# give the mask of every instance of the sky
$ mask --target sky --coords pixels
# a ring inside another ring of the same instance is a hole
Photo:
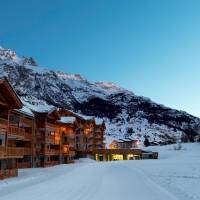
[[[38,64],[47,68],[66,72],[79,74],[91,81],[102,81],[113,82],[132,91],[136,94],[148,97],[154,101],[177,109],[183,110],[200,117],[200,14],[200,0],[194,0],[106,0],[12,0],[0,0],[0,46],[14,50],[20,55],[34,57]]]

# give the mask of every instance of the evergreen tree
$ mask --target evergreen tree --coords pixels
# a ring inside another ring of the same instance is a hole
[[[150,143],[147,137],[145,137],[144,144],[145,148],[146,147],[150,146]]]

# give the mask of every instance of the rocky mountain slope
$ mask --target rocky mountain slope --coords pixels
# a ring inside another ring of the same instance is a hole
[[[43,105],[48,104],[58,107],[70,109],[76,112],[91,116],[96,116],[105,119],[107,128],[106,131],[107,137],[107,141],[112,138],[127,137],[135,138],[143,140],[146,135],[153,141],[162,142],[170,141],[184,134],[188,129],[196,127],[200,123],[200,119],[185,112],[172,109],[156,103],[145,97],[137,96],[132,92],[111,83],[102,82],[92,83],[88,81],[79,75],[53,71],[45,69],[37,65],[36,61],[32,58],[23,57],[19,57],[16,53],[11,50],[0,47],[0,74],[7,77],[20,97],[25,101],[37,105]]]

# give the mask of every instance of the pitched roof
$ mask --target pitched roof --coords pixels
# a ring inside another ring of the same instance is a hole
[[[66,124],[73,124],[76,120],[76,118],[74,117],[61,117],[59,121],[58,119],[58,122]]]
[[[15,91],[11,85],[6,77],[1,77],[0,80],[0,87],[1,85],[0,90],[1,92],[5,92],[6,93],[5,97],[6,101],[10,102],[9,103],[9,107],[13,109],[23,108],[22,107],[22,103],[20,99]]]

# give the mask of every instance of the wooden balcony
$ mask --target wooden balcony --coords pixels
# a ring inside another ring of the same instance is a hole
[[[96,144],[94,147],[94,149],[104,149],[105,147],[106,146],[102,143],[100,144]]]
[[[32,155],[32,148],[28,147],[25,147],[24,150],[24,155]]]
[[[75,151],[73,151],[69,150],[69,156],[71,157],[75,157]]]
[[[62,138],[63,142],[71,142],[69,143],[73,142],[71,143],[75,142],[75,134],[65,134],[65,136],[64,134]]]
[[[93,140],[94,136],[93,134],[89,134],[88,136],[87,134],[87,139],[89,140]]]
[[[20,128],[16,126],[9,126],[8,132],[8,136],[13,137],[15,137],[19,139],[24,139],[25,134],[25,130],[22,128]]]
[[[73,157],[75,157],[75,150],[68,150],[70,149],[67,150],[63,149],[63,155]]]
[[[45,136],[45,142],[47,143],[54,144],[58,144],[58,142],[56,142],[55,137],[56,136]]]
[[[96,145],[100,145],[103,144],[103,140],[101,139],[97,139],[99,140],[94,140],[94,144]]]
[[[24,139],[26,140],[30,140],[28,141],[32,140],[32,133],[29,133],[25,132]]]
[[[55,124],[47,123],[46,126],[47,129],[52,129],[50,130],[55,131],[56,125]]]
[[[48,156],[53,155],[60,155],[60,150],[54,149],[45,149],[44,154],[46,155],[50,155]]]
[[[61,164],[60,163],[60,161],[48,161],[44,162],[44,167],[49,167],[57,165]]]
[[[95,132],[101,134],[102,134],[103,131],[100,129],[96,129]]]
[[[95,134],[94,137],[96,139],[102,139],[104,137],[100,134]]]
[[[18,158],[22,158],[24,155],[24,148],[18,147],[8,147],[7,150],[7,157]]]
[[[87,141],[87,144],[93,144],[95,142],[93,141],[95,140],[91,139]]]
[[[0,147],[0,158],[5,158],[6,156],[6,148],[1,146]]]
[[[75,140],[66,140],[68,141],[63,141],[63,145],[75,145]]]
[[[8,120],[1,118],[0,119],[0,128],[6,129],[8,126]]]
[[[23,169],[26,168],[31,168],[31,162],[19,162],[21,163],[17,163],[17,168]]]
[[[70,144],[69,146],[69,150],[75,150],[76,148],[75,142],[74,144]]]
[[[8,169],[4,170],[0,170],[0,178],[1,180],[7,178],[14,177],[18,176],[18,169]]]
[[[66,164],[74,164],[76,162],[73,160],[68,160],[67,159]]]
[[[35,136],[36,142],[37,143],[45,143],[45,137],[42,135],[37,135]]]

